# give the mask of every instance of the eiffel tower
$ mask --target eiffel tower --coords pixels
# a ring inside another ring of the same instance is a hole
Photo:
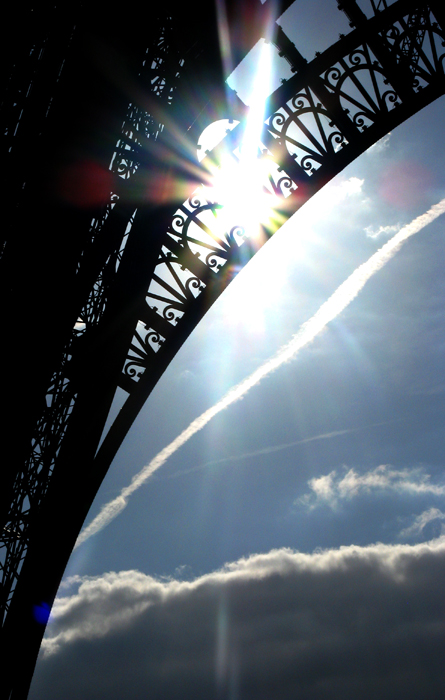
[[[4,196],[0,267],[2,337],[3,452],[0,553],[3,680],[1,698],[25,700],[46,623],[35,611],[49,611],[71,552],[95,494],[133,421],[172,358],[236,273],[291,215],[334,176],[388,132],[445,92],[445,9],[441,0],[343,0],[337,10],[346,16],[352,31],[308,62],[276,21],[293,0],[229,0],[213,3],[200,0],[189,8],[167,0],[160,7],[134,2],[116,10],[101,1],[59,7],[50,2],[8,8],[5,22],[16,42],[2,50],[2,106]],[[210,225],[224,205],[208,193],[212,175],[227,154],[237,161],[249,110],[224,79],[261,38],[273,44],[293,72],[268,98],[256,155],[266,172],[264,188],[273,195],[280,217],[263,222],[261,242],[251,240],[237,221],[222,231]],[[228,135],[198,162],[194,155],[200,134],[210,123],[225,118],[232,122]],[[126,401],[104,437],[104,429],[118,387],[125,392]]]

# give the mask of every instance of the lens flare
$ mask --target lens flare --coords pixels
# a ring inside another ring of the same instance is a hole
[[[265,103],[270,91],[272,56],[271,46],[261,39],[261,48],[255,70],[251,80],[252,87],[249,99],[249,111],[245,122],[242,126],[242,135],[237,145],[232,144],[233,150],[229,149],[218,157],[218,163],[210,165],[210,182],[206,188],[206,194],[209,200],[220,205],[215,213],[218,234],[230,235],[240,244],[245,237],[255,238],[261,235],[261,227],[273,217],[278,198],[269,184],[268,171],[270,165],[267,150],[261,142],[261,137],[264,124]],[[237,123],[222,120],[207,128],[201,136],[199,144],[200,156],[215,147]]]
[[[215,174],[212,187],[212,197],[221,207],[217,212],[218,226],[228,233],[234,231],[234,236],[255,238],[261,233],[261,224],[265,224],[271,216],[277,197],[266,189],[264,183],[267,176],[267,171],[262,162],[258,159],[243,158],[239,160],[228,155],[224,159],[219,170]]]

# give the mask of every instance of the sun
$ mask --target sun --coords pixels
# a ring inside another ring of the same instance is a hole
[[[274,215],[279,199],[270,183],[268,172],[271,162],[270,154],[261,142],[261,136],[264,125],[265,104],[269,93],[271,54],[270,46],[263,42],[255,73],[252,77],[252,86],[247,117],[242,124],[233,120],[223,119],[213,123],[204,130],[198,142],[198,157],[201,162],[209,152],[222,142],[228,133],[238,126],[235,143],[228,139],[230,144],[223,154],[219,154],[218,162],[209,164],[209,181],[206,187],[206,197],[218,205],[216,227],[227,236],[233,231],[237,232],[238,240],[246,238],[254,239],[262,235],[262,228]]]

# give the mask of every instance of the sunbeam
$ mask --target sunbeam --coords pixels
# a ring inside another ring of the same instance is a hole
[[[77,547],[106,526],[124,509],[130,496],[136,491],[183,445],[222,411],[243,397],[264,378],[297,355],[300,350],[314,340],[317,335],[353,301],[371,277],[388,263],[400,249],[406,240],[421,230],[445,212],[445,198],[405,226],[391,239],[350,275],[308,321],[302,325],[300,329],[287,344],[281,347],[273,357],[268,360],[244,380],[227,392],[223,398],[193,421],[180,435],[162,450],[134,477],[129,485],[122,489],[120,495],[104,505],[99,513],[93,520],[79,535],[75,547]]]

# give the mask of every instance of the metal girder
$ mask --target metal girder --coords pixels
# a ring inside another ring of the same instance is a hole
[[[443,30],[436,24],[430,7],[421,7],[415,2],[400,2],[368,21],[366,26],[356,29],[309,64],[304,63],[301,56],[282,31],[277,31],[272,40],[293,68],[298,65],[297,73],[272,95],[267,106],[267,117],[259,148],[271,163],[270,178],[275,191],[281,194],[284,216],[291,215],[333,176],[390,130],[444,92],[443,55]],[[245,242],[239,247],[228,234],[224,240],[216,240],[203,221],[205,214],[216,207],[217,203],[209,201],[204,190],[198,188],[188,200],[180,205],[166,227],[161,243],[155,269],[139,312],[140,327],[136,331],[118,384],[129,393],[128,406],[134,401],[135,409],[123,409],[105,439],[96,458],[98,463],[109,448],[105,463],[121,442],[116,433],[123,436],[152,387],[197,322],[228,283],[225,273],[235,257],[240,258]],[[243,121],[226,138],[231,141],[229,149],[233,153],[242,138]],[[208,160],[220,158],[228,145],[224,143],[208,156]],[[399,92],[386,75],[395,69],[398,74]],[[186,283],[175,274],[175,268],[188,272]],[[264,229],[265,239],[274,233],[273,223]],[[413,25],[414,15],[423,30],[418,33]],[[407,61],[406,47],[409,42],[412,62]],[[244,261],[255,252],[251,248]],[[199,230],[200,240],[192,233]],[[272,172],[275,163],[281,168]],[[120,420],[126,427],[119,430]],[[380,51],[372,49],[380,43]],[[126,410],[134,417],[126,418]]]
[[[4,698],[25,699],[44,626],[32,616],[33,605],[51,606],[69,556],[92,501],[113,458],[145,400],[182,344],[237,272],[278,227],[329,180],[386,133],[445,92],[445,17],[439,1],[399,0],[391,4],[371,0],[370,17],[352,0],[343,0],[341,5],[354,29],[309,64],[278,25],[269,21],[274,9],[271,0],[228,4],[229,26],[235,37],[242,33],[243,9],[255,10],[254,30],[244,39],[243,52],[264,34],[291,65],[294,75],[269,97],[257,155],[268,168],[266,187],[275,194],[281,219],[264,223],[262,243],[250,241],[237,224],[222,232],[212,226],[222,205],[210,194],[208,174],[228,152],[235,159],[245,125],[245,105],[223,85],[217,39],[217,18],[207,14],[206,39],[169,6],[152,21],[149,42],[141,30],[126,39],[123,51],[116,54],[121,32],[98,22],[94,32],[70,20],[65,28],[71,42],[65,57],[58,42],[40,78],[28,78],[38,65],[27,57],[16,92],[40,79],[44,89],[35,96],[42,106],[41,126],[16,120],[17,133],[24,129],[23,141],[9,136],[8,153],[18,152],[11,189],[14,205],[0,263],[4,312],[14,347],[4,350],[4,365],[13,367],[8,388],[12,409],[6,441],[22,443],[5,477],[2,506],[3,528],[0,542],[2,586],[2,626],[8,668],[20,649],[25,669],[6,679]],[[227,116],[240,122],[200,165],[189,156],[202,129],[210,120]],[[103,46],[119,75],[111,84],[98,51],[93,60],[95,73],[87,85],[78,86],[78,68],[91,65],[75,34],[83,40],[89,35],[89,50]],[[40,186],[40,169],[28,162],[27,149],[34,147],[34,158],[43,157],[61,141],[68,163],[75,148],[85,154],[68,172],[53,154]],[[118,386],[126,392],[128,398],[101,443],[102,434]],[[67,178],[62,188],[62,203],[46,191],[56,172]],[[72,115],[68,106],[72,90],[96,116],[83,119],[81,103]],[[31,236],[34,218],[42,224],[50,216],[49,232]],[[45,18],[38,37],[42,46],[53,40]],[[61,229],[66,233],[67,250],[48,260],[58,248]],[[99,135],[104,115],[112,120],[103,145]],[[25,344],[30,333],[35,333],[34,357]],[[95,184],[102,203],[90,200]],[[92,185],[85,191],[76,187],[86,179]],[[30,403],[24,408],[23,395],[28,389]],[[83,202],[71,201],[74,189]],[[20,427],[15,412],[24,412]],[[16,379],[26,367],[24,382]],[[23,653],[23,635],[29,640]],[[171,193],[179,187],[183,197]]]

